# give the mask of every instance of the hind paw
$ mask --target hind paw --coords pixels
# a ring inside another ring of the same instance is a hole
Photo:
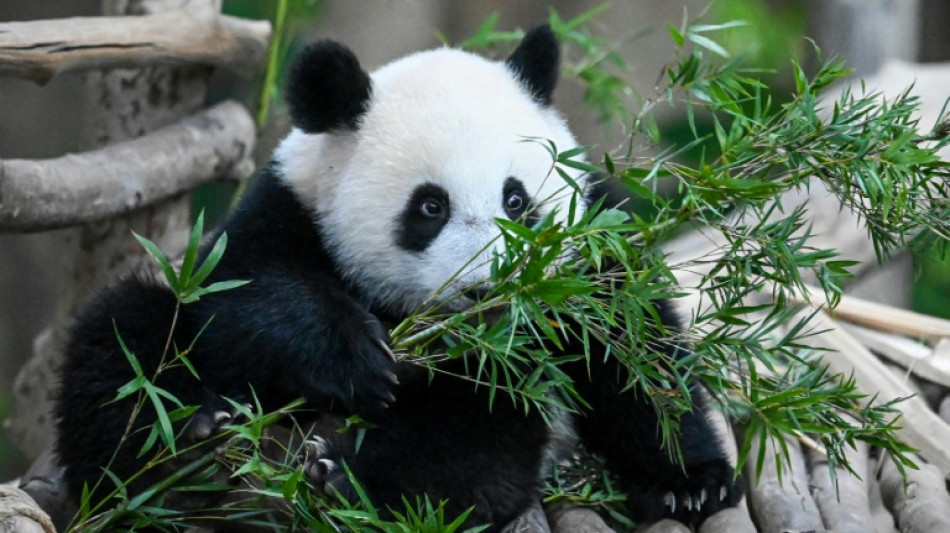
[[[737,479],[733,467],[725,460],[714,460],[687,466],[685,476],[681,470],[676,476],[665,476],[649,486],[645,484],[637,485],[630,488],[629,499],[631,506],[644,519],[651,522],[664,518],[672,518],[681,522],[697,525],[701,524],[707,517],[722,509],[733,506],[742,498],[743,491],[741,478]]]
[[[217,400],[209,403],[201,407],[191,418],[185,433],[185,437],[192,442],[199,442],[221,433],[229,427],[240,423],[246,420],[242,410],[223,400]],[[250,412],[251,404],[245,403],[240,406],[246,412]]]
[[[332,441],[318,436],[312,436],[306,443],[306,450],[304,460],[304,472],[312,484],[316,487],[322,487],[326,495],[333,497],[337,496],[349,501],[354,501],[357,495],[350,480],[343,467],[341,455]]]

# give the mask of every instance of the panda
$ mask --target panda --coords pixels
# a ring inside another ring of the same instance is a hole
[[[497,62],[449,47],[412,54],[367,74],[349,49],[331,40],[311,44],[293,62],[285,92],[293,127],[252,189],[219,230],[229,235],[228,249],[209,281],[251,279],[244,287],[207,295],[179,310],[172,340],[177,347],[193,345],[189,356],[201,381],[180,365],[160,374],[156,383],[189,405],[201,406],[190,422],[200,435],[227,416],[223,397],[248,400],[253,393],[264,409],[276,409],[301,396],[314,412],[360,416],[372,424],[357,453],[323,437],[313,442],[307,473],[348,493],[347,480],[340,477],[344,462],[378,508],[401,508],[404,496],[446,500],[450,516],[472,508],[467,524],[489,524],[494,532],[524,511],[535,497],[551,432],[540,414],[500,400],[489,407],[489,390],[457,377],[468,372],[464,360],[453,361],[433,377],[410,363],[397,363],[387,343],[387,330],[437,295],[446,309],[463,310],[480,298],[492,255],[500,249],[498,217],[531,224],[551,211],[566,214],[570,197],[552,174],[551,154],[528,138],[550,139],[563,151],[579,145],[551,103],[559,71],[559,45],[549,26],[529,31],[508,59]],[[149,376],[156,370],[175,316],[176,299],[165,285],[144,276],[131,276],[101,294],[77,319],[67,346],[55,411],[58,436],[56,451],[73,495],[98,481],[105,465],[124,480],[142,465],[137,456],[155,416],[144,408],[127,438],[122,438],[132,411],[132,398],[112,402],[117,390],[135,376],[116,340],[117,331]],[[578,437],[622,481],[633,516],[646,522],[669,516],[693,524],[741,499],[743,490],[723,445],[704,414],[706,406],[698,393],[694,410],[680,419],[683,465],[674,463],[659,444],[657,416],[647,399],[623,388],[623,370],[595,344],[588,361],[563,366],[587,405],[570,420]],[[677,323],[665,303],[659,310],[669,326]],[[579,184],[592,179],[577,170],[566,169]],[[581,354],[578,342],[561,347],[565,353]]]

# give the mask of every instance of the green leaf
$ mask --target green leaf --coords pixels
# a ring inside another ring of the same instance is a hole
[[[153,242],[142,236],[132,231],[134,237],[146,251],[159,265],[166,279],[173,291],[177,292],[179,289],[179,279],[172,266],[161,251]]]
[[[708,50],[722,57],[727,58],[729,57],[729,53],[720,45],[714,41],[704,36],[693,33],[688,33],[688,39],[698,46]]]
[[[677,47],[681,47],[684,45],[685,41],[683,34],[673,25],[668,25],[667,30],[673,41]]]
[[[196,220],[191,232],[184,256],[180,275],[181,285],[185,287],[189,286],[193,269],[200,245],[200,241],[203,234],[204,220],[204,212],[202,209]]]
[[[192,278],[185,294],[194,290],[202,284],[217,266],[224,254],[227,244],[227,234],[223,232],[218,238],[210,251]]]

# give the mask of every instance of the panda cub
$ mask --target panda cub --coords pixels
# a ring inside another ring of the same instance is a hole
[[[330,40],[313,44],[299,55],[290,72],[286,93],[294,129],[280,145],[256,185],[222,227],[229,237],[228,249],[209,282],[244,278],[252,283],[182,307],[174,331],[173,345],[184,348],[197,338],[189,357],[201,378],[199,382],[182,366],[162,373],[156,383],[190,405],[202,405],[191,426],[206,425],[225,404],[221,398],[250,399],[252,389],[265,409],[276,409],[301,396],[315,413],[357,414],[372,423],[357,454],[319,439],[311,474],[348,490],[339,468],[344,460],[377,506],[401,509],[403,496],[447,500],[452,516],[474,506],[469,524],[490,523],[496,531],[525,510],[536,494],[550,430],[538,414],[499,400],[489,410],[488,389],[449,374],[466,372],[464,361],[452,362],[433,378],[413,365],[395,362],[387,343],[387,330],[437,294],[448,309],[464,309],[478,298],[477,284],[488,278],[491,255],[502,245],[495,218],[532,222],[554,209],[566,214],[570,199],[552,168],[550,153],[527,137],[552,140],[562,151],[578,146],[562,119],[550,106],[559,70],[559,46],[546,25],[530,31],[507,61],[497,62],[448,48],[412,54],[367,75],[349,49]],[[564,366],[589,407],[573,417],[574,429],[587,448],[603,456],[628,493],[631,512],[644,521],[668,516],[696,524],[718,509],[736,504],[742,492],[724,448],[707,420],[699,393],[694,411],[681,419],[684,465],[672,463],[658,441],[658,423],[652,406],[636,393],[623,391],[623,370],[595,344],[589,361]],[[104,293],[78,318],[67,347],[56,408],[58,436],[57,452],[73,495],[96,482],[112,458],[132,412],[133,399],[109,402],[134,375],[116,340],[116,329],[151,376],[165,347],[176,303],[169,289],[155,281],[131,276]],[[155,417],[146,407],[109,467],[123,480],[140,468],[137,454]],[[568,354],[583,354],[582,344],[564,346]],[[587,178],[578,171],[568,170],[580,184]],[[671,326],[677,323],[669,311],[660,309]]]

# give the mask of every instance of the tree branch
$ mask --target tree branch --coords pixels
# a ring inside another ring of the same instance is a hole
[[[0,23],[0,75],[16,75],[43,84],[56,75],[69,70],[91,70],[112,67],[140,67],[157,63],[198,63],[224,67],[246,76],[255,73],[265,57],[271,29],[269,21],[252,21],[222,15],[209,3],[201,2],[182,9],[151,15],[132,17],[80,17],[36,21]]]
[[[225,102],[196,115],[133,140],[116,144],[94,151],[46,160],[0,160],[0,231],[38,231],[80,224],[121,214],[192,189],[205,182],[217,179],[243,179],[250,175],[254,166],[250,156],[255,140],[255,127],[252,117],[239,103]]]

